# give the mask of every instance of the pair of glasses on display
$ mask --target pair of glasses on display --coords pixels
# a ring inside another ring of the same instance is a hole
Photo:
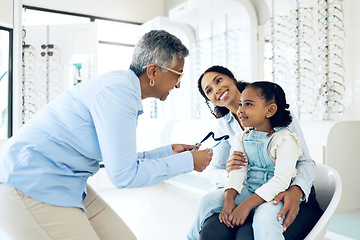
[[[54,52],[50,51],[46,52],[41,52],[41,56],[44,56],[42,57],[46,56],[46,54],[49,56],[53,56]]]
[[[51,49],[55,48],[55,45],[53,44],[42,44],[41,47],[42,49],[46,49],[47,48]]]
[[[229,137],[229,135],[225,135],[217,138],[215,138],[215,136],[213,132],[209,132],[205,137],[205,138],[200,141],[200,142],[196,144],[196,148],[195,146],[191,151],[197,150],[196,149],[198,146],[209,138],[212,137],[214,141],[217,141],[217,143],[211,147],[210,146],[209,151],[220,144],[223,141],[228,139]]]

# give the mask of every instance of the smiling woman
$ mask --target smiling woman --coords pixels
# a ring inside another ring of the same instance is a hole
[[[216,134],[221,135],[228,134],[230,139],[222,142],[218,147],[214,149],[214,154],[208,170],[209,180],[219,188],[224,188],[227,177],[233,170],[237,170],[248,164],[244,152],[238,150],[237,145],[231,141],[232,137],[245,131],[237,112],[240,100],[247,83],[243,82],[238,82],[230,70],[221,66],[212,66],[205,71],[200,77],[198,81],[199,90],[210,108],[210,102],[215,106],[214,110],[210,109],[215,117],[219,119],[218,124],[218,129]],[[281,211],[287,214],[283,226],[289,230],[284,232],[285,239],[304,239],[306,235],[316,223],[322,212],[315,198],[315,191],[312,185],[315,175],[314,162],[310,155],[300,126],[296,118],[293,115],[293,120],[289,126],[290,131],[297,134],[301,140],[303,155],[297,159],[297,169],[298,175],[295,177],[287,191],[280,194],[276,197],[278,205],[283,200],[288,208]],[[242,239],[253,239],[252,220],[249,221],[240,228],[230,228],[219,222],[219,214],[215,214],[207,219],[204,224],[201,233],[202,239],[232,239],[236,235]],[[307,202],[301,200],[307,198]],[[299,202],[301,202],[299,212]],[[283,217],[279,215],[280,219]]]

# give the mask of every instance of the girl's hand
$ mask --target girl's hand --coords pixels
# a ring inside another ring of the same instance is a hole
[[[223,223],[229,227],[233,228],[234,226],[229,219],[229,216],[235,208],[236,206],[234,200],[225,200],[224,205],[219,215],[219,220],[222,224]]]
[[[255,193],[254,193],[238,205],[230,215],[229,218],[233,225],[240,226],[238,225],[243,225],[251,210],[256,207],[265,202],[262,198]]]
[[[252,208],[249,206],[247,206],[243,201],[241,204],[236,207],[230,215],[229,218],[229,219],[234,227],[235,226],[243,225],[250,212]]]
[[[230,172],[231,171],[237,169],[241,169],[242,166],[246,166],[248,161],[247,162],[246,155],[243,153],[238,151],[234,151],[233,153],[227,161],[226,168],[226,170],[229,174]]]
[[[179,144],[172,144],[171,147],[172,145],[173,154],[177,154],[185,151],[189,151],[196,147],[196,145]],[[198,150],[200,146],[201,145],[197,146],[197,150]]]

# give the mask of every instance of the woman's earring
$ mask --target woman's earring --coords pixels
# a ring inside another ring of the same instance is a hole
[[[155,85],[155,81],[153,80],[154,79],[150,80],[150,86],[154,86]]]

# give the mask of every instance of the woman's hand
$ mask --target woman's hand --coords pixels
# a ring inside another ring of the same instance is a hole
[[[229,174],[230,172],[231,171],[237,169],[241,169],[242,166],[246,166],[247,165],[247,161],[246,156],[244,153],[238,151],[234,151],[233,153],[227,161],[226,168],[226,170]]]
[[[173,154],[177,154],[185,151],[189,151],[196,147],[197,147],[198,150],[200,146],[201,145],[197,146],[195,145],[179,144],[172,144],[171,147],[172,145]]]
[[[286,230],[293,222],[298,214],[300,201],[303,196],[303,193],[299,186],[293,185],[286,191],[279,193],[274,200],[273,204],[277,205],[281,200],[284,204],[278,216],[278,220],[282,219],[285,214],[287,216],[286,217],[283,224],[283,231],[287,231]]]

